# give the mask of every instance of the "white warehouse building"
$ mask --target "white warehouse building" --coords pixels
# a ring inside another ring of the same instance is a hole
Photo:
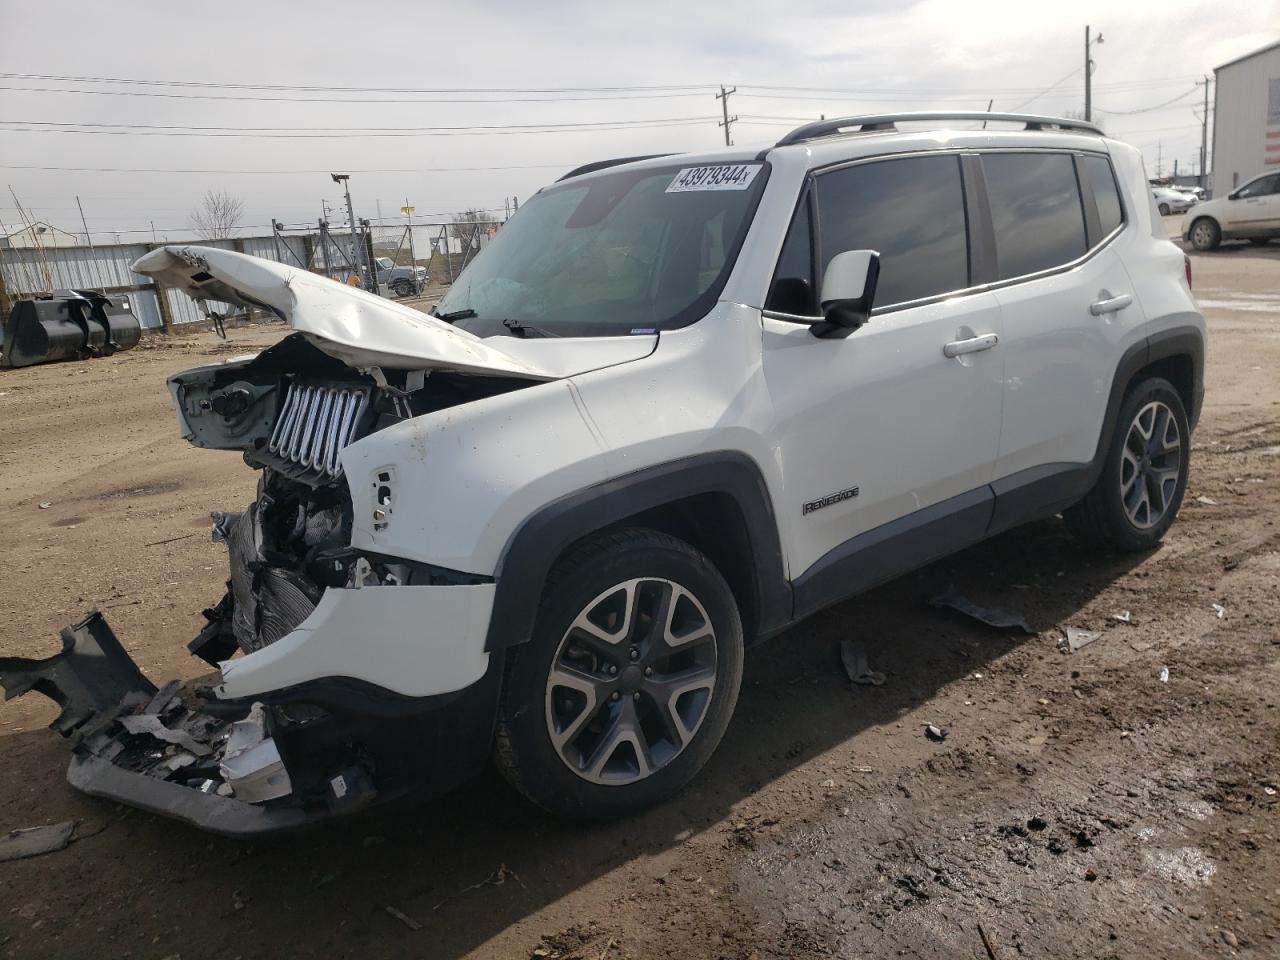
[[[1259,174],[1280,167],[1280,41],[1215,68],[1215,98],[1212,155],[1212,187],[1214,196],[1222,196]]]

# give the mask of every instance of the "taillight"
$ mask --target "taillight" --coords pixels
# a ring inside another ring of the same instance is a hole
[[[1184,255],[1184,262],[1185,278],[1189,289],[1192,285],[1192,268],[1189,256]]]

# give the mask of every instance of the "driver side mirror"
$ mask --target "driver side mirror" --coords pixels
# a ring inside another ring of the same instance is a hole
[[[810,327],[814,336],[825,338],[845,336],[867,323],[873,306],[880,268],[880,257],[878,252],[870,250],[854,250],[840,253],[833,257],[824,272],[820,298],[823,321]]]

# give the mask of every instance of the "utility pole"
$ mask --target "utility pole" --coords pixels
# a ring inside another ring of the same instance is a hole
[[[359,223],[355,220],[349,185],[350,175],[331,173],[331,179],[336,183],[342,184],[344,188],[350,232],[350,256],[349,263],[359,276],[362,266],[368,273],[368,277],[361,277],[362,286],[365,282],[372,283],[373,277],[370,264],[366,261],[364,245],[358,242]]]
[[[737,116],[730,117],[728,110],[728,96],[736,92],[736,86],[731,89],[726,89],[722,84],[720,88],[720,93],[715,95],[716,98],[722,100],[723,121],[719,122],[718,126],[724,127],[725,145],[729,146],[733,145],[731,135],[731,125],[738,120]]]
[[[1087,122],[1091,121],[1092,100],[1091,95],[1091,65],[1090,42],[1090,27],[1086,24],[1085,31],[1085,51],[1084,74],[1085,91],[1084,98],[1084,120]]]
[[[1158,178],[1162,176],[1162,142],[1158,140],[1157,147],[1157,157],[1156,172]]]
[[[413,286],[416,295],[424,292],[419,289],[416,270],[417,264],[414,243],[412,217],[416,207],[411,206],[407,197],[404,205],[401,209],[402,213],[406,216],[410,258],[410,265],[413,277]]]
[[[1207,191],[1207,133],[1209,117],[1209,89],[1211,80],[1207,73],[1202,81],[1198,81],[1196,85],[1204,85],[1204,104],[1201,122],[1200,168],[1199,173],[1199,186]]]
[[[1103,36],[1101,32],[1091,39],[1090,26],[1086,25],[1085,30],[1085,51],[1084,74],[1085,91],[1084,108],[1084,119],[1087,123],[1092,121],[1092,74],[1093,62],[1091,56],[1091,45],[1103,43]]]

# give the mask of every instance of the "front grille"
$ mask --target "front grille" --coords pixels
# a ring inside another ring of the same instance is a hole
[[[299,467],[330,477],[337,477],[343,474],[339,454],[353,439],[369,400],[369,389],[357,386],[330,386],[295,382],[289,385],[280,414],[268,444],[268,452]]]

